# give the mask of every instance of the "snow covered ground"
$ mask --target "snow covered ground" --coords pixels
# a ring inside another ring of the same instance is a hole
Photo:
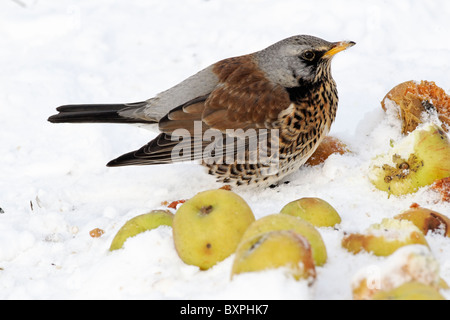
[[[380,263],[383,259],[367,254],[352,255],[340,247],[343,232],[362,232],[371,224],[400,213],[415,202],[450,216],[449,204],[435,203],[435,196],[426,189],[398,199],[375,190],[366,177],[371,157],[387,150],[390,139],[399,139],[398,122],[387,119],[380,106],[380,101],[393,86],[407,80],[430,80],[450,92],[449,1],[317,0],[169,0],[97,1],[79,0],[5,0],[0,3],[0,207],[4,213],[0,213],[0,299],[351,299],[351,279],[363,268]],[[353,150],[352,154],[331,157],[322,165],[304,168],[287,179],[291,182],[274,189],[239,192],[251,206],[257,218],[277,212],[288,202],[301,197],[314,196],[324,198],[337,209],[343,220],[338,230],[320,228],[330,257],[326,265],[317,269],[317,280],[313,287],[285,278],[281,271],[242,275],[230,281],[231,257],[205,272],[182,263],[174,250],[171,229],[162,227],[130,239],[124,249],[109,254],[108,249],[115,234],[125,221],[139,214],[161,207],[161,202],[189,198],[198,192],[218,186],[202,167],[193,164],[147,167],[105,168],[108,161],[148,142],[155,134],[139,128],[123,125],[53,125],[45,121],[60,104],[134,102],[149,98],[221,58],[253,52],[294,34],[312,34],[331,41],[354,40],[358,45],[335,57],[332,70],[340,93],[338,116],[330,134],[343,140]],[[450,284],[450,240],[438,235],[428,235],[427,240],[441,267],[441,276]],[[88,232],[99,227],[106,232],[101,238],[92,238]]]

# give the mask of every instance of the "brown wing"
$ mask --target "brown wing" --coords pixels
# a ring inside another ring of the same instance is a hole
[[[203,159],[203,152],[212,142],[211,140],[203,141],[202,136],[208,129],[212,129],[215,134],[215,143],[220,143],[226,150],[226,129],[269,129],[277,127],[277,122],[280,112],[288,109],[291,104],[290,98],[286,89],[267,80],[263,72],[259,70],[251,54],[221,61],[215,64],[213,71],[219,79],[219,84],[210,94],[194,99],[174,109],[159,121],[159,128],[162,133],[147,145],[136,151],[127,154],[109,163],[109,166],[136,164],[155,164],[191,160]],[[180,137],[191,136],[191,154],[174,159],[173,150],[176,146],[180,149]],[[203,134],[195,137],[194,132]],[[218,141],[218,136],[222,136],[222,141]],[[235,153],[240,150],[233,149]],[[228,139],[228,144],[232,140]]]
[[[202,117],[203,122],[211,127],[223,131],[227,129],[266,128],[271,128],[275,127],[279,114],[290,106],[291,102],[286,89],[268,80],[265,75],[258,67],[254,60],[252,55],[247,55],[239,57],[227,59],[216,63],[213,72],[219,77],[219,85],[211,94],[207,99]]]
[[[276,127],[276,123],[280,113],[288,108],[291,103],[288,92],[282,87],[269,81],[255,63],[252,55],[243,56],[227,59],[219,62],[214,65],[213,71],[219,79],[219,84],[209,95],[197,98],[171,111],[159,123],[160,130],[165,133],[170,133],[177,129],[183,128],[192,133],[194,121],[202,121],[203,130],[216,129],[224,132],[228,129],[269,128]]]

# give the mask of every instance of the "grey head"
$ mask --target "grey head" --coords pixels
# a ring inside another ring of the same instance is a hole
[[[299,35],[285,39],[274,44],[265,49],[255,53],[255,58],[259,66],[266,74],[269,79],[274,82],[287,88],[291,88],[299,86],[299,82],[305,83],[319,81],[323,76],[327,76],[331,77],[330,68],[330,62],[332,57],[337,53],[344,50],[352,46],[356,43],[350,41],[334,42],[329,42],[314,36],[304,35]]]

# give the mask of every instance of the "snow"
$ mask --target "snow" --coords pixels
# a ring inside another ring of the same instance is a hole
[[[436,195],[425,187],[414,194],[397,198],[376,190],[367,179],[370,159],[389,150],[389,142],[400,138],[399,125],[382,111],[380,101],[393,86],[408,80],[430,80],[449,92],[450,44],[448,40],[450,2],[446,0],[423,1],[411,0],[384,1],[380,0],[277,0],[192,0],[74,1],[12,0],[0,2],[0,86],[0,125],[1,129],[0,160],[0,241],[0,299],[352,299],[351,281],[360,270],[381,264],[384,259],[365,253],[354,255],[345,251],[340,244],[344,232],[363,232],[370,225],[395,216],[416,203],[450,216],[449,203],[436,202]],[[285,277],[281,270],[241,275],[230,281],[233,255],[207,271],[183,264],[174,250],[171,228],[163,227],[143,233],[127,241],[123,250],[107,252],[113,237],[126,220],[162,206],[161,202],[190,198],[198,192],[218,187],[213,177],[205,174],[203,167],[192,164],[146,167],[106,168],[105,164],[111,159],[146,144],[156,134],[140,128],[123,125],[54,125],[46,121],[59,105],[74,103],[107,103],[140,101],[151,97],[220,59],[260,50],[277,41],[296,34],[311,34],[331,41],[352,40],[358,44],[334,58],[332,69],[340,94],[338,115],[330,134],[343,140],[354,153],[343,155],[332,155],[323,165],[302,168],[287,179],[291,182],[272,189],[237,192],[248,202],[257,218],[277,212],[287,203],[301,197],[321,197],[335,207],[343,219],[338,228],[319,228],[329,254],[328,262],[317,270],[317,280],[312,287]],[[430,233],[426,238],[441,269],[441,277],[450,284],[450,239]],[[96,228],[104,230],[103,236],[93,239],[88,232]]]
[[[410,241],[410,239],[414,238],[415,233],[421,233],[420,229],[410,221],[406,220],[401,220],[384,218],[381,223],[372,225],[363,233],[369,236],[373,236],[377,238],[384,238],[385,241]]]
[[[427,247],[423,245],[411,245],[400,248],[386,259],[381,262],[379,266],[372,265],[356,274],[352,281],[354,289],[359,287],[364,280],[370,286],[373,286],[368,289],[376,289],[391,290],[402,285],[406,282],[415,281],[419,281],[434,286],[438,286],[440,281],[440,267],[438,262]]]

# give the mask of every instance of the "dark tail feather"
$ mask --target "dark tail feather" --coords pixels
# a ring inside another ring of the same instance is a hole
[[[66,105],[57,108],[58,114],[51,116],[47,121],[54,123],[154,123],[153,121],[137,118],[122,117],[118,112],[126,109],[143,107],[147,102],[138,102],[140,103],[128,104],[100,104]]]

